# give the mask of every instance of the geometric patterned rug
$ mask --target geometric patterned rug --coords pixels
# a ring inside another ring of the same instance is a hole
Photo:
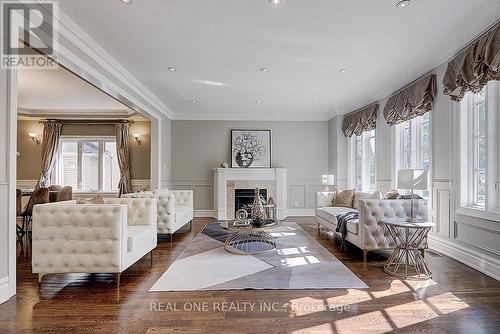
[[[224,241],[230,234],[217,223],[207,224],[165,272],[150,290],[150,292],[173,291],[220,290],[271,289],[281,290],[298,289],[369,288],[340,261],[295,223],[285,221],[283,225],[272,230],[272,235],[276,238],[277,250],[273,252],[256,255],[235,255],[224,250]]]

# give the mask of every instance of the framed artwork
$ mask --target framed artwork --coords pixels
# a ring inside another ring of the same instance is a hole
[[[271,130],[231,130],[231,168],[271,168]]]

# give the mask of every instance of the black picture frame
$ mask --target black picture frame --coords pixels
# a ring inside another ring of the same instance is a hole
[[[231,158],[231,168],[271,168],[272,156],[272,145],[271,130],[249,129],[232,129],[231,132],[230,154]],[[252,159],[252,162],[247,167],[246,165],[249,159],[245,160],[245,163],[242,164],[237,162],[242,160],[240,156],[238,160],[237,154],[233,149],[235,145],[235,139],[237,139],[239,134],[244,134],[246,133],[251,134],[256,136],[258,140],[263,141],[259,143],[265,148],[266,153],[261,159],[255,160]]]

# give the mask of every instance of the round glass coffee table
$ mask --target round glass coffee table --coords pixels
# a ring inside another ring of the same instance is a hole
[[[232,233],[226,238],[224,249],[231,253],[239,255],[252,255],[265,253],[275,251],[277,247],[276,246],[275,237],[271,234],[271,230],[281,226],[281,221],[277,220],[268,220],[268,222],[258,227],[250,225],[240,226],[234,226],[235,221],[224,221],[220,222],[220,226],[227,231]]]

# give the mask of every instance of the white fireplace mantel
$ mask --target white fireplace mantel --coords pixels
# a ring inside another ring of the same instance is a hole
[[[214,198],[217,217],[218,220],[227,220],[227,191],[228,181],[274,181],[276,186],[276,196],[275,200],[276,206],[276,217],[279,219],[286,219],[287,199],[287,169],[283,168],[216,168],[214,171]]]

